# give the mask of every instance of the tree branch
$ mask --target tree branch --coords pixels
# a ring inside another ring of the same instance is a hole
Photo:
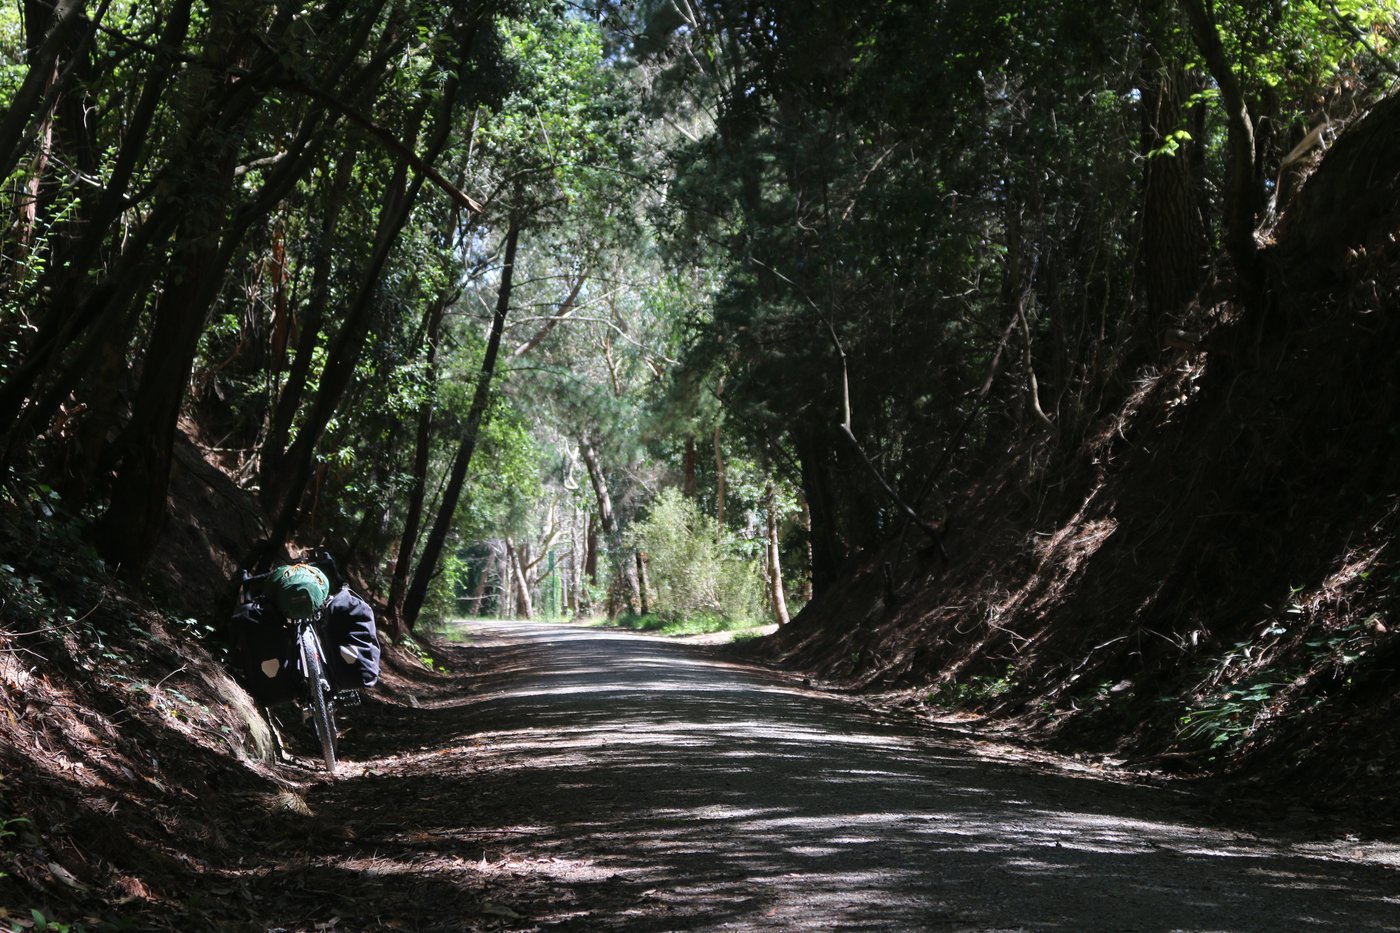
[[[577,308],[577,299],[581,289],[588,277],[589,272],[586,268],[578,277],[571,290],[554,315],[548,318],[540,329],[529,339],[516,348],[510,355],[510,359],[516,359],[538,346],[559,322],[570,316]]]
[[[941,530],[935,525],[925,520],[908,504],[890,484],[862,448],[853,431],[850,399],[847,357],[832,325],[828,321],[828,327],[840,358],[842,371],[842,385],[843,419],[839,425],[841,431],[862,461],[868,471],[891,500],[908,519],[916,524],[931,540],[945,561],[949,558],[943,543]]]
[[[462,207],[479,216],[485,213],[484,207],[441,174],[435,167],[420,157],[404,142],[357,110],[328,92],[300,82],[283,82],[288,89],[303,93],[323,103],[363,130],[373,140],[391,155],[401,160],[423,175]]]

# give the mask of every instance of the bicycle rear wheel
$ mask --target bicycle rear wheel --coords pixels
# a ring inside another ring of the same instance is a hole
[[[331,688],[319,639],[312,627],[306,626],[300,633],[300,647],[313,725],[319,740],[327,771],[334,774],[336,768],[336,733],[330,696]]]

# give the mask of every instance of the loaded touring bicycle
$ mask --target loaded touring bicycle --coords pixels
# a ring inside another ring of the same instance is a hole
[[[335,772],[337,759],[336,709],[359,703],[360,691],[378,682],[380,654],[373,614],[367,603],[346,586],[329,554],[322,552],[311,559],[280,565],[265,573],[253,575],[243,570],[240,582],[240,605],[232,617],[235,652],[245,686],[258,702],[268,707],[295,704],[315,733],[327,771]]]

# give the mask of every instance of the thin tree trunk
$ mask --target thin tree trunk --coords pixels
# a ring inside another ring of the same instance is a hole
[[[326,358],[327,362],[305,421],[276,471],[277,484],[268,490],[280,504],[277,520],[269,540],[272,548],[281,548],[290,536],[310,479],[316,446],[352,382],[370,328],[374,296],[377,291],[379,277],[422,185],[421,177],[404,184],[401,169],[395,182],[391,182],[380,216],[370,260]]]
[[[5,460],[44,429],[60,405],[87,372],[87,365],[126,317],[130,303],[151,281],[146,265],[150,257],[162,250],[181,220],[174,196],[159,204],[141,224],[102,283],[91,289],[75,308],[72,302],[47,314],[22,364],[11,374],[0,389],[0,425],[7,425]],[[61,354],[86,333],[83,344],[74,355],[77,361],[60,362]]]
[[[683,485],[682,490],[685,497],[692,500],[695,496],[696,486],[697,450],[694,437],[688,435],[685,440],[683,467]]]
[[[68,35],[68,44],[60,50],[36,118],[37,145],[30,161],[28,196],[19,206],[26,218],[16,237],[16,265],[27,265],[27,253],[37,223],[42,217],[48,230],[45,266],[61,266],[66,263],[65,246],[79,236],[81,225],[54,217],[55,198],[66,187],[60,173],[76,186],[75,194],[85,204],[93,195],[92,186],[80,182],[99,176],[96,121],[87,116],[97,105],[89,89],[102,81],[92,60],[92,38],[111,1],[101,0],[93,17]],[[46,14],[53,12],[48,3],[26,5],[43,8]]]
[[[84,0],[58,0],[53,5],[42,40],[30,43],[29,70],[0,122],[0,177],[8,177],[20,161],[27,143],[26,137],[32,125],[44,118],[39,113],[53,84],[57,70],[59,57],[83,23]],[[25,5],[30,11],[47,10],[48,4],[30,3]],[[31,25],[40,25],[41,15],[30,15]]]
[[[350,190],[347,181],[359,150],[352,146],[343,150],[337,159],[335,169],[328,178],[329,191],[318,235],[315,239],[311,283],[293,361],[277,399],[261,454],[261,491],[265,503],[272,505],[283,488],[278,481],[293,421],[302,404],[328,302],[333,259],[331,244]]]
[[[418,414],[413,465],[403,530],[389,592],[387,616],[392,629],[401,628],[404,599],[410,577],[411,563],[419,535],[424,507],[431,456],[431,444],[433,432],[433,414],[435,398],[430,392],[421,405]],[[430,309],[426,326],[426,379],[429,386],[435,385],[437,372],[436,359],[440,328],[451,296],[441,295]]]
[[[520,231],[518,222],[513,219],[508,230],[499,292],[491,329],[472,403],[439,509],[405,599],[403,615],[404,626],[412,630],[424,600],[430,580],[436,575],[442,551],[455,518],[456,511],[481,427],[486,415],[505,320],[510,304],[517,247]]]
[[[184,46],[189,29],[192,0],[178,0],[170,10],[157,46],[158,51],[152,69],[143,76],[141,93],[129,119],[123,128],[122,140],[109,177],[94,205],[86,205],[79,226],[83,233],[76,246],[61,265],[56,263],[50,268],[50,276],[63,276],[62,284],[51,280],[43,291],[64,295],[55,305],[60,315],[66,315],[96,259],[102,243],[126,206],[127,187],[149,140],[150,131],[165,93],[171,85],[176,63],[176,52]]]
[[[502,542],[493,541],[493,551],[496,574],[496,596],[494,606],[494,617],[504,619],[513,617],[513,588],[510,582],[510,567],[509,556]]]
[[[528,584],[525,577],[524,568],[525,558],[515,546],[511,537],[505,538],[508,563],[511,569],[511,577],[515,590],[515,618],[526,619],[532,618],[533,610]]]
[[[1255,217],[1260,188],[1256,176],[1255,129],[1242,86],[1225,50],[1217,27],[1204,0],[1180,0],[1180,5],[1187,17],[1195,43],[1220,91],[1228,129],[1229,172],[1227,178],[1224,209],[1224,243],[1240,278],[1242,296],[1246,305],[1257,305],[1262,298],[1262,273],[1258,245],[1255,239]]]
[[[185,211],[172,253],[171,268],[156,305],[153,326],[129,423],[116,445],[117,471],[109,507],[96,529],[100,549],[127,574],[138,574],[151,554],[165,517],[170,468],[179,412],[208,312],[222,283],[223,268],[232,253],[230,242],[238,236],[225,216],[232,197],[240,125],[255,101],[235,90],[230,98],[221,93],[231,82],[228,68],[211,70],[189,116],[193,174],[181,198]],[[228,65],[242,63],[242,52],[235,47],[231,22],[216,13],[206,48],[225,53]]]
[[[647,557],[642,551],[635,551],[635,558],[641,614],[644,616],[650,614],[649,593],[649,583],[647,573]]]
[[[484,612],[486,590],[491,567],[494,560],[494,552],[490,552],[483,562],[472,597],[471,614],[478,616],[482,616]]]
[[[349,306],[321,377],[319,389],[301,431],[287,453],[282,473],[285,480],[279,515],[269,539],[272,547],[281,547],[290,535],[304,494],[316,446],[353,380],[354,372],[368,336],[373,299],[379,288],[379,279],[391,251],[427,178],[422,165],[434,162],[446,146],[454,127],[454,115],[461,90],[461,75],[454,70],[442,89],[431,135],[418,169],[406,185],[394,184],[383,208],[370,261],[361,278],[358,289]],[[455,37],[466,42],[475,26],[466,26],[467,34]],[[401,161],[396,176],[401,179],[406,171]]]
[[[308,114],[289,153],[252,201],[244,205],[225,226],[220,219],[233,195],[234,171],[240,133],[235,131],[258,98],[250,93],[230,103],[209,132],[205,175],[192,190],[204,210],[186,217],[187,228],[175,245],[176,258],[183,252],[190,258],[176,264],[160,297],[131,418],[115,448],[119,460],[111,504],[98,529],[98,538],[108,558],[124,565],[132,573],[139,571],[151,554],[165,514],[170,465],[178,417],[205,324],[229,265],[249,227],[273,209],[304,174],[320,138],[320,113]]]
[[[581,594],[583,590],[581,572],[582,562],[579,557],[582,550],[583,530],[580,526],[581,512],[574,507],[569,525],[569,598],[568,603],[571,615],[578,616],[581,608]]]
[[[599,540],[596,515],[590,512],[588,516],[585,538],[585,548],[584,573],[589,583],[594,586],[598,586],[598,544]]]
[[[1055,426],[1044,411],[1041,403],[1038,380],[1033,366],[1032,339],[1026,308],[1034,299],[1032,284],[1033,279],[1029,278],[1015,299],[1015,309],[1021,328],[1023,339],[1023,364],[1026,381],[1026,407],[1040,428],[1047,432],[1055,433]]]
[[[619,579],[614,579],[612,588],[616,591],[621,586],[625,586],[624,598],[629,610],[635,614],[641,610],[642,600],[634,562],[623,555],[624,550],[619,526],[615,518],[613,506],[606,479],[601,467],[595,447],[589,439],[581,436],[579,440],[580,454],[587,468],[598,505],[598,519],[607,538],[611,557]]]
[[[28,265],[28,254],[38,216],[42,185],[47,174],[53,141],[53,112],[46,112],[40,121],[37,130],[37,144],[29,163],[27,175],[19,201],[14,234],[17,255],[15,265],[15,279],[19,282],[23,277],[22,269]],[[57,64],[50,80],[57,82]]]
[[[713,432],[713,443],[716,468],[716,499],[717,521],[722,534],[725,529],[726,476],[722,445],[721,428],[717,423]]]
[[[537,347],[559,323],[571,315],[577,309],[577,299],[582,287],[587,279],[588,273],[586,269],[576,280],[569,293],[556,311],[533,336],[512,351],[510,359],[515,359],[520,357]]]
[[[803,580],[802,596],[804,603],[809,603],[813,597],[813,581],[812,577],[813,555],[811,509],[804,497],[802,508],[802,522],[806,535],[806,548],[808,571]]]
[[[789,623],[789,616],[784,589],[780,558],[779,524],[777,518],[777,500],[774,486],[770,481],[765,492],[765,504],[767,515],[767,546],[768,558],[767,562],[770,602],[775,619],[780,627]]]
[[[820,594],[836,580],[840,566],[847,555],[837,527],[831,488],[829,461],[834,438],[826,437],[816,427],[809,427],[798,436],[797,450],[805,499],[808,505],[811,579],[813,594]]]

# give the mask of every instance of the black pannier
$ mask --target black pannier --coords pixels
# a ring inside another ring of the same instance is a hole
[[[298,670],[298,650],[295,640],[295,630],[275,607],[259,599],[241,605],[233,614],[231,623],[234,658],[246,687],[257,703],[274,704],[298,699],[305,693]],[[358,690],[373,686],[379,679],[381,652],[371,607],[346,586],[331,596],[325,607],[318,627],[326,657],[329,676],[335,690]]]
[[[339,690],[363,689],[373,686],[379,680],[381,651],[377,636],[373,612],[368,604],[347,587],[341,589],[332,596],[324,611],[322,619],[322,634],[329,662],[328,666],[333,685]]]
[[[276,610],[255,601],[241,605],[234,613],[231,621],[235,660],[246,688],[256,701],[263,704],[287,702],[301,696],[304,691],[297,668],[298,653],[293,629],[284,622]]]

